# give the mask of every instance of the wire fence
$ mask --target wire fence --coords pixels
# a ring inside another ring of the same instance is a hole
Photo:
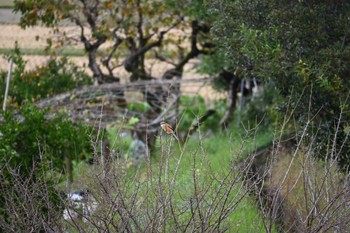
[[[72,91],[44,99],[35,104],[40,108],[50,108],[50,114],[53,115],[58,112],[63,111],[67,113],[68,117],[74,121],[81,120],[88,124],[94,125],[98,124],[100,128],[111,124],[120,123],[125,119],[129,119],[134,116],[142,116],[143,113],[128,107],[137,104],[141,105],[145,103],[154,101],[160,105],[155,107],[162,108],[162,112],[153,119],[146,119],[152,122],[160,116],[164,119],[168,117],[175,117],[170,113],[170,109],[174,106],[180,95],[196,96],[203,92],[208,94],[211,90],[211,78],[185,78],[174,80],[160,80],[140,81],[129,83],[112,83],[93,86],[86,86],[72,90]],[[180,86],[180,92],[174,93],[173,89]],[[157,95],[157,89],[161,88],[161,96]],[[122,98],[126,101],[122,104],[119,102]],[[120,94],[123,93],[122,97]]]

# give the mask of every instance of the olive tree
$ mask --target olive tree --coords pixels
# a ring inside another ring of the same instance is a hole
[[[141,80],[146,81],[158,78],[170,80],[182,78],[184,67],[190,60],[202,54],[209,54],[214,47],[210,42],[209,32],[210,28],[204,19],[200,0],[192,1],[182,0],[178,1],[170,0],[163,1],[145,0],[66,0],[62,1],[56,0],[39,0],[35,1],[27,0],[17,0],[14,9],[22,14],[20,25],[24,28],[42,23],[49,27],[53,27],[55,32],[60,32],[63,22],[75,24],[79,31],[79,38],[61,37],[60,44],[65,45],[77,40],[82,43],[88,57],[88,65],[93,75],[95,81],[99,84],[120,82],[124,78],[122,73],[127,73],[127,81],[133,82]],[[151,108],[146,114],[140,116],[145,121],[153,119],[161,113],[163,106],[169,95],[162,87],[152,88],[141,87],[140,91]],[[152,73],[152,66],[155,62],[167,64],[169,68],[159,77],[155,77]],[[118,106],[125,107],[127,103],[122,89],[117,89],[114,94],[118,96]],[[146,133],[147,140],[143,131],[140,136],[152,146],[155,139],[155,132]],[[178,84],[172,87],[171,94],[177,96],[181,93]],[[49,47],[56,43],[49,39]]]
[[[211,0],[211,12],[218,17],[212,30],[215,42],[219,49],[225,65],[233,70],[237,67],[243,67],[245,75],[253,75],[261,78],[267,83],[273,85],[275,94],[283,98],[277,107],[284,116],[291,114],[298,126],[293,130],[297,135],[299,130],[309,124],[311,130],[309,140],[317,142],[319,150],[316,154],[322,158],[327,159],[324,152],[328,150],[333,150],[332,159],[336,159],[344,169],[348,169],[350,163],[349,156],[350,144],[348,139],[349,131],[349,91],[350,83],[348,78],[350,74],[349,69],[350,39],[349,35],[350,25],[350,3],[344,0],[340,1],[331,1],[327,0],[317,1],[308,0],[302,1],[252,0],[223,1]]]

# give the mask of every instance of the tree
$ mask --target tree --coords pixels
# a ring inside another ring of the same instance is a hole
[[[47,111],[40,111],[37,107],[27,104],[20,109],[16,115],[12,111],[2,112],[3,118],[0,127],[0,131],[2,135],[0,138],[0,166],[5,169],[1,172],[5,176],[5,181],[7,177],[5,168],[15,169],[21,176],[27,176],[31,171],[33,165],[48,161],[52,162],[54,170],[59,173],[66,170],[64,160],[67,156],[71,160],[79,160],[90,157],[92,150],[92,146],[89,139],[89,129],[85,126],[79,123],[74,124],[63,114],[59,114],[48,119],[46,116]]]
[[[331,149],[336,151],[333,156],[345,170],[349,169],[350,161],[347,155],[350,151],[349,134],[349,119],[350,115],[347,109],[349,105],[349,61],[350,42],[349,31],[350,3],[344,0],[335,2],[327,0],[317,1],[308,0],[304,1],[277,0],[221,1],[212,0],[212,10],[218,17],[212,30],[216,43],[225,59],[225,65],[233,69],[238,66],[245,67],[252,67],[251,72],[254,76],[259,77],[274,85],[278,94],[284,98],[279,107],[285,114],[289,110],[298,122],[299,129],[309,125],[311,136],[309,140],[317,140],[318,156],[325,159],[323,151]]]
[[[164,72],[161,78],[169,80],[174,79],[181,79],[184,67],[190,60],[202,54],[210,54],[213,46],[210,42],[209,33],[210,28],[199,17],[202,9],[200,0],[190,1],[182,0],[178,1],[170,0],[163,1],[143,0],[113,0],[109,1],[89,0],[67,0],[63,1],[54,0],[50,1],[40,0],[36,1],[22,0],[15,2],[14,10],[22,14],[20,25],[25,28],[42,22],[47,26],[54,27],[56,32],[60,32],[60,22],[65,21],[74,23],[80,29],[80,35],[78,39],[83,45],[88,57],[88,65],[93,74],[94,78],[98,84],[114,82],[120,82],[121,78],[120,68],[128,73],[128,81],[149,80],[155,79],[152,74],[152,66],[147,65],[147,60],[156,63],[166,63],[172,66]],[[161,87],[154,90],[147,88],[140,88],[141,92],[151,108],[145,115],[144,121],[152,119],[162,111],[162,106],[169,96]],[[114,94],[118,96],[118,105],[123,107],[127,104],[125,99],[123,90],[116,90]],[[150,131],[147,135],[148,144],[152,148],[155,138],[155,133]],[[179,95],[179,86],[175,84],[171,91],[175,97]],[[72,40],[66,36],[59,43],[67,46]],[[145,141],[144,131],[140,137]],[[51,47],[54,42],[50,40]]]
[[[37,216],[40,211],[40,216],[47,222],[51,221],[47,212],[55,210],[59,214],[60,192],[56,184],[63,181],[63,172],[71,181],[72,177],[72,172],[65,162],[80,161],[80,160],[89,159],[93,151],[89,136],[91,130],[79,123],[74,124],[63,114],[57,115],[47,120],[46,111],[41,111],[36,107],[28,104],[21,107],[16,115],[13,111],[1,112],[2,117],[0,127],[1,134],[0,139],[0,215],[2,220],[2,224],[7,223],[9,227],[14,223],[14,219],[18,218],[8,205],[21,206],[25,209],[26,214],[31,213],[30,217]],[[27,209],[23,206],[31,206],[32,209]],[[36,190],[39,186],[42,189]],[[26,222],[27,220],[22,219],[20,220]]]
[[[48,63],[36,67],[32,70],[28,70],[26,66],[26,62],[23,58],[23,55],[18,47],[16,42],[14,50],[7,56],[8,60],[12,59],[15,66],[12,72],[9,91],[9,95],[10,97],[7,102],[10,108],[16,109],[26,102],[35,102],[41,99],[60,94],[84,85],[92,85],[91,79],[80,67],[68,61],[67,57],[63,57],[59,59],[52,57],[46,62]],[[0,103],[3,104],[6,82],[7,72],[0,72]]]

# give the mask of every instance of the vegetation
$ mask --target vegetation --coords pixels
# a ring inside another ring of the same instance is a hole
[[[45,52],[52,58],[46,64],[29,71],[17,46],[7,57],[16,63],[12,74],[6,111],[0,113],[0,228],[7,232],[21,232],[29,229],[34,232],[73,232],[94,231],[131,232],[224,232],[294,232],[347,231],[350,225],[349,206],[350,191],[349,178],[349,97],[348,64],[350,4],[345,1],[242,0],[178,1],[131,0],[127,1],[68,0],[64,1],[14,0],[14,10],[22,13],[20,25],[25,28],[41,23],[52,28],[59,36],[47,39],[48,45]],[[199,96],[187,96],[182,93],[184,67],[195,57],[197,71],[213,76],[213,86],[220,92],[227,94],[227,98],[210,102]],[[93,77],[89,77],[65,57],[57,59],[54,48],[68,48],[73,40],[83,45]],[[71,38],[59,30],[63,22],[74,23],[79,31],[78,38]],[[160,121],[167,121],[173,126],[179,140],[161,131]],[[155,77],[155,63],[167,64],[167,70]],[[1,96],[5,91],[7,73],[0,74]],[[73,200],[72,190],[80,190],[82,202]],[[253,95],[247,86],[252,83],[261,89]],[[131,156],[131,152],[142,158],[136,162]]]
[[[13,59],[15,66],[15,68],[12,73],[11,82],[11,88],[8,93],[10,97],[7,104],[17,108],[24,102],[32,102],[68,91],[77,87],[84,85],[92,84],[91,78],[86,73],[82,72],[80,68],[73,64],[68,62],[66,57],[56,60],[55,56],[46,62],[47,64],[36,68],[30,71],[26,70],[26,62],[23,58],[20,49],[16,47],[8,56],[8,59]],[[0,74],[0,80],[1,86],[0,88],[1,94],[5,93],[6,80],[7,74],[5,71]],[[3,97],[0,102],[3,105]]]
[[[82,188],[88,187],[99,207],[97,211],[90,215],[83,217],[84,221],[78,218],[65,221],[60,224],[57,218],[57,210],[50,208],[49,212],[53,221],[50,226],[57,231],[70,230],[101,230],[120,231],[125,228],[132,230],[169,231],[181,229],[185,231],[200,229],[214,230],[236,228],[239,232],[254,231],[259,231],[263,226],[262,220],[248,196],[248,190],[241,182],[241,176],[249,170],[244,169],[241,171],[231,162],[234,157],[240,153],[239,149],[235,152],[229,150],[231,146],[229,141],[224,142],[224,136],[219,138],[213,137],[204,140],[197,138],[190,139],[189,148],[185,148],[183,155],[179,150],[173,139],[161,135],[160,142],[160,148],[158,157],[145,162],[142,167],[127,167],[128,163],[122,160],[110,161],[108,172],[103,177],[103,168],[99,162],[91,166],[81,163],[77,164],[75,171],[78,175],[73,187]],[[41,216],[35,216],[35,206],[26,205],[27,209],[22,211],[29,216],[33,216],[33,221],[38,228]],[[17,210],[23,207],[21,205],[15,208],[10,195],[5,197],[9,204]],[[12,225],[12,229],[21,229],[22,224]],[[24,190],[23,196],[27,195],[32,190]],[[60,199],[61,203],[69,204],[64,199]],[[220,150],[214,150],[219,142]],[[23,187],[19,181],[18,188]],[[217,151],[217,154],[212,154],[212,151]],[[215,176],[215,181],[209,177]],[[114,209],[109,212],[110,207]],[[96,225],[98,221],[101,225]],[[117,204],[118,208],[114,208]]]
[[[67,57],[71,57],[75,56],[77,57],[81,57],[85,55],[83,49],[77,49],[73,47],[67,47],[69,48],[65,48],[58,52],[57,55],[65,56]],[[20,51],[22,55],[39,55],[44,56],[48,55],[48,52],[39,48],[22,48]],[[12,48],[0,48],[0,54],[10,54],[13,50]]]
[[[22,225],[18,226],[19,231],[24,230],[26,225],[32,220],[24,215],[29,211],[33,211],[33,208],[40,210],[40,214],[35,218],[39,216],[48,222],[50,217],[48,211],[58,211],[60,207],[61,199],[57,184],[59,182],[65,181],[64,176],[72,180],[72,161],[88,160],[92,152],[92,147],[89,138],[91,131],[87,127],[80,124],[75,125],[63,114],[56,115],[49,119],[46,116],[47,111],[40,111],[34,106],[28,104],[21,107],[17,115],[12,111],[2,112],[3,119],[0,128],[1,135],[0,140],[0,165],[1,169],[0,176],[1,177],[0,212],[2,220],[2,229],[12,229],[4,226],[16,224],[18,216],[21,216]],[[28,208],[28,210],[22,210],[15,207],[23,204],[22,208]],[[12,204],[14,209],[9,208],[8,203]],[[37,229],[41,225],[33,227]],[[14,217],[16,213],[19,215]]]
[[[13,168],[17,168],[19,173],[25,176],[30,173],[31,165],[42,160],[45,161],[51,161],[59,173],[64,167],[64,158],[67,156],[75,160],[88,159],[91,153],[91,146],[89,142],[89,130],[78,123],[75,127],[72,122],[66,118],[65,114],[56,115],[50,119],[45,119],[46,111],[40,111],[35,106],[27,105],[20,109],[18,117],[14,117],[13,112],[7,112],[3,114],[3,124],[1,124],[0,129],[2,136],[0,139],[1,143],[0,151],[1,155],[1,163],[3,167],[6,164]]]
[[[13,7],[14,3],[13,2],[15,1],[11,0],[5,0],[1,2],[0,7],[7,7],[5,8],[9,7]]]
[[[88,57],[88,65],[93,74],[93,77],[98,84],[119,82],[123,79],[117,69],[122,67],[128,75],[127,79],[131,82],[154,79],[152,66],[146,65],[146,60],[153,59],[153,64],[160,63],[168,63],[171,67],[164,72],[161,78],[165,80],[174,80],[182,78],[184,67],[191,60],[202,54],[210,54],[213,46],[210,42],[209,32],[210,28],[203,19],[199,9],[201,1],[175,1],[171,0],[158,2],[153,0],[135,1],[79,1],[71,0],[62,5],[60,1],[43,1],[15,1],[14,11],[22,14],[20,25],[25,28],[36,25],[40,22],[47,26],[54,27],[59,33],[59,23],[64,20],[74,23],[80,30],[80,38],[73,38],[74,41],[78,40],[83,44]],[[162,106],[166,103],[168,98],[172,99],[161,86],[154,90],[147,88],[138,90],[144,97],[151,109],[142,115],[148,120],[153,120],[162,112]],[[148,148],[152,151],[157,135],[155,130],[147,130],[139,126],[137,137],[148,144]],[[64,35],[57,41],[49,40],[48,49],[55,45],[64,46],[70,43],[72,39]],[[123,90],[116,91],[118,106],[124,106],[126,101]],[[179,84],[170,89],[177,99],[180,94]],[[98,55],[101,51],[105,55],[102,59],[98,59]],[[174,36],[174,31],[181,31],[180,35]]]
[[[292,118],[298,122],[297,134],[306,126],[310,124],[310,142],[316,139],[318,146],[318,156],[323,159],[327,159],[326,152],[334,142],[337,146],[338,155],[333,155],[339,162],[342,168],[347,172],[349,164],[348,156],[349,152],[348,128],[349,116],[347,109],[349,105],[349,79],[348,60],[350,46],[349,41],[349,25],[348,21],[350,5],[347,1],[334,2],[330,1],[276,1],[272,0],[260,1],[213,1],[212,13],[218,18],[213,28],[216,43],[219,48],[223,63],[232,70],[241,67],[245,69],[244,76],[261,78],[267,83],[274,86],[274,91],[282,97],[278,109],[287,114],[292,114]]]

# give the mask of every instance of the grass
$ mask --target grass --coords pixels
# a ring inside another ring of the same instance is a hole
[[[286,209],[285,214],[285,222],[286,228],[293,228],[301,232],[305,231],[305,226],[301,225],[298,226],[298,222],[307,218],[308,227],[312,227],[322,229],[332,228],[336,228],[334,223],[344,218],[344,213],[350,209],[344,205],[342,198],[348,198],[344,186],[347,186],[346,181],[346,175],[340,172],[338,167],[334,164],[320,161],[312,157],[309,150],[297,150],[295,151],[288,151],[275,162],[274,167],[271,173],[271,180],[268,186],[273,187],[281,186],[281,195],[285,200],[284,205]],[[285,183],[282,183],[282,178],[286,175]],[[289,166],[290,166],[289,172],[286,172]],[[313,212],[313,209],[318,210]]]
[[[137,214],[139,220],[151,212],[155,209],[163,210],[168,218],[164,227],[167,232],[178,228],[177,224],[182,225],[191,222],[190,227],[183,231],[188,231],[203,227],[200,216],[208,216],[208,226],[215,225],[222,213],[227,212],[227,216],[222,220],[221,227],[229,232],[264,232],[263,221],[256,208],[253,199],[249,196],[243,181],[243,175],[236,167],[237,163],[246,157],[248,153],[259,147],[265,146],[271,138],[271,133],[267,132],[252,133],[245,135],[236,133],[228,134],[219,133],[203,138],[201,134],[194,134],[181,149],[175,140],[171,136],[161,135],[158,140],[157,151],[150,161],[139,167],[129,167],[128,163],[116,165],[118,171],[125,169],[123,175],[113,179],[113,183],[117,182],[124,190],[119,195],[127,197],[139,196],[135,202],[139,204]],[[75,170],[76,187],[86,186],[91,188],[96,185],[95,173],[102,174],[90,166],[80,164]],[[119,137],[111,140],[122,157],[127,153],[127,144],[131,139],[127,137],[123,140]],[[118,130],[113,129],[109,133],[112,138],[119,134]],[[172,208],[167,204],[163,205],[159,203],[168,203],[171,200]],[[168,216],[174,213],[174,219]]]
[[[0,4],[0,8],[9,8],[14,6],[14,1],[12,0],[2,0]]]
[[[83,56],[85,55],[84,50],[75,48],[68,47],[66,48],[55,51],[57,55],[68,56]],[[40,48],[21,48],[21,54],[24,55],[34,55],[47,56],[48,54],[44,49]],[[6,48],[0,48],[0,54],[5,54],[3,55],[10,54],[13,50],[14,49]]]
[[[23,55],[32,55],[47,56],[51,54],[53,52],[57,54],[58,55],[65,56],[69,56],[76,57],[85,56],[86,54],[85,50],[73,47],[64,47],[57,49],[53,50],[50,53],[46,52],[44,48],[20,48],[22,56]],[[0,48],[0,55],[5,55],[10,54],[13,50],[13,48]],[[106,56],[108,53],[106,51],[100,50],[96,52],[98,56]]]
[[[263,147],[271,142],[272,136],[270,132],[262,132],[258,134],[242,135],[235,133],[228,135],[225,134],[213,135],[207,138],[201,139],[198,135],[190,139],[186,147],[183,159],[179,171],[179,175],[182,185],[181,190],[191,190],[194,172],[205,187],[207,181],[212,179],[211,175],[214,174],[219,177],[223,177],[230,173],[230,169],[245,158],[249,153],[254,151],[258,148]],[[253,202],[249,196],[244,195],[243,199],[225,221],[229,223],[229,233],[233,230],[236,232],[260,232],[263,228],[262,221]],[[243,193],[238,195],[236,194],[245,191],[240,188],[243,181],[238,176],[243,175],[238,172],[232,174],[232,179],[238,179],[230,193],[226,193],[233,199],[243,196]],[[175,158],[170,160],[169,167],[175,167],[177,159]],[[180,153],[176,145],[174,145],[175,155]]]

